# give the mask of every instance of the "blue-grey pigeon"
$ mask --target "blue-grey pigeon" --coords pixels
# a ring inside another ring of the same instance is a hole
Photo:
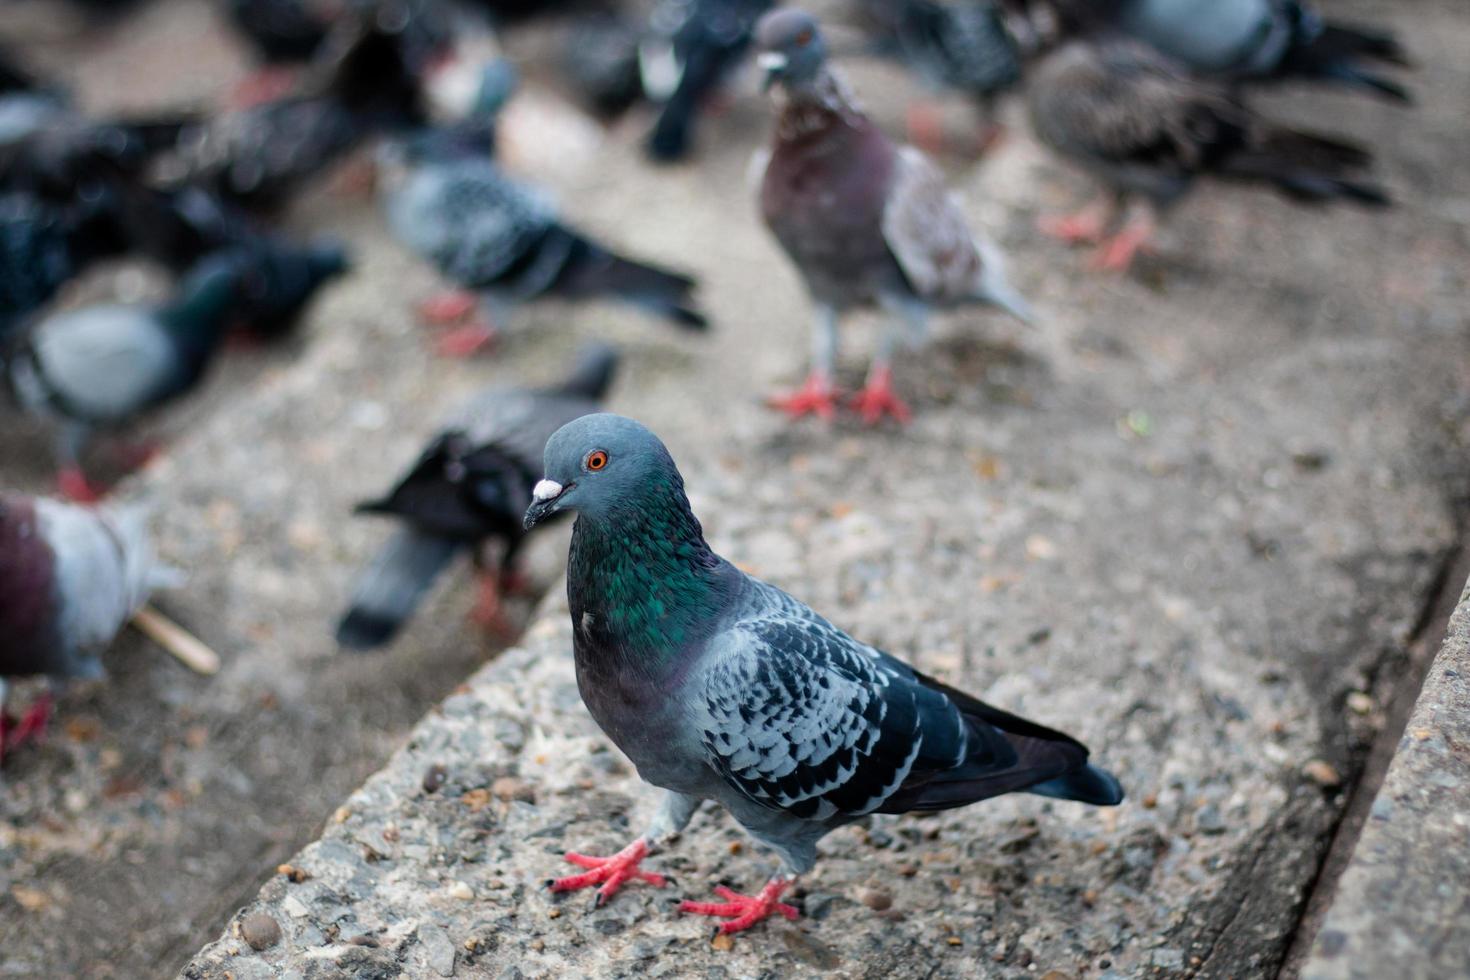
[[[56,424],[60,487],[70,498],[86,502],[98,496],[81,469],[82,454],[96,429],[121,427],[145,411],[188,392],[202,378],[234,316],[239,299],[242,270],[240,256],[229,254],[203,259],[181,284],[175,296],[166,305],[96,305],[56,314],[38,322],[18,346],[8,365],[11,390],[24,410]]]
[[[924,337],[930,309],[986,302],[1029,320],[1029,306],[1006,279],[999,250],[972,232],[935,166],[917,148],[896,146],[864,115],[839,77],[828,67],[826,47],[815,20],[805,12],[789,9],[767,13],[756,29],[758,60],[770,85],[782,96],[771,155],[764,172],[760,199],[763,218],[802,275],[816,308],[812,368],[805,386],[793,395],[772,400],[774,405],[796,416],[809,413],[832,417],[837,397],[833,379],[838,315],[858,307],[880,305],[892,321],[876,353],[856,408],[872,423],[887,414],[905,421],[911,412],[891,389],[890,359],[896,343],[907,335],[912,342]]]
[[[1344,198],[1375,206],[1389,203],[1383,190],[1363,177],[1372,160],[1370,152],[1339,139],[1295,130],[1263,119],[1218,83],[1200,80],[1146,44],[1123,37],[1072,40],[1048,55],[1032,72],[1027,88],[1029,113],[1036,136],[1059,155],[1085,168],[1106,186],[1111,194],[1067,219],[1043,221],[1043,230],[1069,241],[1104,241],[1093,262],[1096,267],[1123,272],[1153,233],[1159,213],[1181,198],[1197,177],[1204,175],[1269,184],[1298,199],[1317,202]],[[1109,236],[1120,209],[1128,211],[1121,227]]]
[[[608,390],[618,361],[615,349],[596,343],[581,351],[577,365],[561,383],[543,388],[492,388],[478,395],[432,439],[413,466],[383,498],[359,505],[357,512],[392,517],[400,526],[359,579],[336,634],[340,646],[365,651],[388,643],[412,614],[440,572],[459,555],[469,551],[480,571],[481,598],[472,618],[492,630],[501,628],[500,595],[513,589],[517,580],[515,561],[526,534],[521,522],[539,474],[547,438],[567,421],[597,410]],[[486,546],[493,542],[501,546],[495,567],[482,567]]]
[[[665,790],[662,807],[648,830],[614,857],[566,856],[588,871],[550,884],[555,892],[601,884],[600,902],[634,876],[660,884],[661,878],[638,867],[658,838],[682,829],[702,800],[718,801],[753,837],[780,856],[780,869],[754,898],[723,890],[724,903],[683,903],[683,911],[727,917],[722,932],[742,930],[774,912],[795,917],[778,899],[796,876],[812,868],[822,836],[868,814],[944,810],[1019,791],[1098,805],[1119,804],[1124,793],[1113,775],[1088,763],[1088,748],[1062,734],[983,703],[849,636],[795,598],[746,574],[711,550],[689,505],[680,473],[661,441],[640,423],[619,416],[599,413],[570,422],[551,437],[545,450],[545,473],[524,520],[529,527],[562,510],[576,511],[567,582],[578,687],[593,718],[634,764],[643,780]]]
[[[557,209],[545,193],[510,179],[489,157],[474,127],[459,126],[425,132],[385,147],[380,156],[384,205],[391,231],[408,248],[432,262],[446,278],[474,294],[464,305],[434,303],[426,310],[433,318],[450,320],[467,315],[478,300],[485,303],[485,319],[446,337],[439,349],[448,355],[474,353],[492,340],[499,310],[548,295],[575,301],[606,297],[629,302],[686,329],[704,329],[708,321],[692,304],[693,278],[624,257],[561,221]]]
[[[140,507],[93,509],[37,497],[0,494],[0,760],[8,747],[42,733],[53,703],[50,691],[40,697],[16,724],[4,710],[5,678],[45,675],[54,686],[68,680],[102,677],[101,653],[155,589],[178,585],[179,573],[157,563],[147,534],[145,513]]]

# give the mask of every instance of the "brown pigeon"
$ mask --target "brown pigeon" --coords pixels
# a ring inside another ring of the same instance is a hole
[[[1118,37],[1070,41],[1038,64],[1028,84],[1029,113],[1037,137],[1061,156],[1086,168],[1112,191],[1074,216],[1044,221],[1041,229],[1065,240],[1103,242],[1093,262],[1097,267],[1124,272],[1153,233],[1160,213],[1182,197],[1197,176],[1205,174],[1270,184],[1297,199],[1320,202],[1343,197],[1378,206],[1389,202],[1382,189],[1360,177],[1372,160],[1367,150],[1333,138],[1293,130],[1262,119],[1219,84],[1195,78],[1157,51],[1139,42]],[[1110,235],[1120,209],[1127,212],[1120,228]]]
[[[811,412],[828,419],[834,414],[837,396],[833,381],[837,316],[855,308],[879,305],[893,322],[882,340],[855,406],[870,424],[887,415],[906,421],[911,413],[891,388],[890,358],[898,339],[921,340],[930,310],[987,301],[1029,321],[1029,305],[1007,282],[998,249],[972,232],[935,166],[916,148],[894,145],[860,110],[843,81],[827,66],[827,51],[814,17],[788,8],[767,14],[756,27],[759,63],[781,100],[773,145],[761,188],[761,211],[766,222],[803,277],[816,308],[812,371],[801,391],[773,399],[772,404],[796,417]]]

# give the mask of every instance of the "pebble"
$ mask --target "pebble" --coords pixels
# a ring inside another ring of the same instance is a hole
[[[1324,760],[1315,759],[1308,762],[1303,768],[1303,773],[1314,782],[1325,788],[1332,788],[1341,784],[1341,778],[1336,768]]]
[[[241,924],[241,935],[253,950],[261,951],[275,945],[281,938],[281,928],[273,917],[263,912],[256,912],[246,917]]]
[[[882,911],[891,907],[893,903],[893,897],[891,893],[881,888],[865,887],[858,890],[858,898],[866,906],[876,911]]]
[[[498,778],[491,784],[490,791],[496,798],[507,801],[520,801],[534,805],[536,798],[534,788],[522,780],[512,777],[506,776]]]
[[[475,893],[469,885],[462,881],[456,880],[450,884],[447,890],[449,895],[454,898],[467,901],[474,899]]]
[[[425,793],[430,794],[437,792],[443,785],[447,778],[447,769],[442,765],[437,764],[430,767],[425,773],[422,780],[422,787]]]

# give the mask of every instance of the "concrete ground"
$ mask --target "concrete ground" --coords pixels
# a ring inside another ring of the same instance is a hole
[[[834,835],[805,891],[809,919],[738,940],[731,960],[704,946],[704,925],[671,919],[648,893],[629,892],[601,916],[558,915],[531,886],[561,869],[560,846],[607,847],[644,814],[631,778],[610,760],[570,688],[561,614],[549,609],[529,648],[493,665],[420,734],[328,836],[352,849],[323,856],[311,902],[329,885],[349,917],[279,912],[291,889],[278,877],[264,894],[288,938],[258,958],[231,937],[196,962],[198,975],[282,975],[309,960],[330,976],[360,959],[387,975],[497,930],[506,937],[455,975],[502,975],[538,941],[523,974],[637,966],[652,942],[662,969],[866,975],[1269,975],[1280,960],[1352,780],[1462,531],[1470,408],[1470,180],[1462,166],[1470,72],[1460,56],[1470,17],[1450,0],[1426,0],[1385,11],[1361,1],[1330,8],[1394,24],[1419,60],[1414,111],[1329,92],[1263,97],[1272,112],[1371,141],[1400,206],[1388,212],[1306,210],[1259,191],[1208,186],[1177,211],[1161,250],[1126,280],[1101,278],[1032,229],[1037,214],[1078,200],[1087,186],[1032,145],[1018,119],[996,156],[953,174],[969,214],[1010,252],[1016,282],[1046,314],[1036,331],[984,312],[945,317],[932,346],[901,361],[897,380],[919,415],[907,431],[785,425],[758,406],[760,392],[801,378],[808,312],[796,281],[753,217],[743,171],[768,122],[764,105],[749,93],[707,126],[697,163],[655,171],[638,157],[639,120],[603,135],[533,84],[509,118],[511,163],[555,189],[576,222],[640,253],[697,270],[717,331],[693,340],[614,307],[526,309],[497,357],[463,365],[433,359],[409,313],[435,279],[385,239],[373,208],[323,190],[290,216],[292,226],[340,232],[359,249],[358,273],[325,296],[296,343],[239,359],[198,397],[158,422],[180,438],[135,490],[155,494],[164,554],[192,571],[190,587],[160,603],[223,654],[224,672],[201,680],[131,634],[108,656],[111,683],[67,696],[52,740],[7,764],[0,801],[0,976],[151,977],[173,973],[407,736],[416,721],[497,648],[461,623],[466,590],[449,588],[391,651],[361,658],[336,653],[329,633],[354,569],[381,539],[381,528],[346,518],[351,502],[382,487],[453,403],[483,383],[550,378],[583,337],[611,337],[627,354],[614,405],[666,435],[716,545],[861,636],[997,703],[1075,732],[1124,778],[1131,801],[1109,815],[1024,799]],[[236,68],[201,4],[158,0],[117,36],[47,46],[97,106],[225,87]],[[722,875],[749,886],[766,868],[711,814],[664,860],[692,895]],[[887,66],[860,65],[852,74],[877,116],[896,133],[912,85]],[[25,427],[0,436],[6,484],[43,486],[45,439]],[[523,781],[536,800],[466,811],[504,774]],[[862,322],[846,333],[845,382],[858,381],[872,332]],[[352,888],[334,877],[367,840],[380,856]],[[437,763],[454,795],[425,803],[411,791]],[[549,768],[523,749],[537,725],[566,764]],[[889,891],[896,914],[881,918],[854,900],[864,886]],[[477,897],[463,908],[439,897],[454,876]],[[345,942],[382,927],[376,947]]]

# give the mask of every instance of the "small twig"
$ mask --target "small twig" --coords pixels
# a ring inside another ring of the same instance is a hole
[[[203,675],[213,675],[219,671],[221,664],[219,656],[201,641],[149,605],[145,605],[134,614],[132,625],[191,670]]]

